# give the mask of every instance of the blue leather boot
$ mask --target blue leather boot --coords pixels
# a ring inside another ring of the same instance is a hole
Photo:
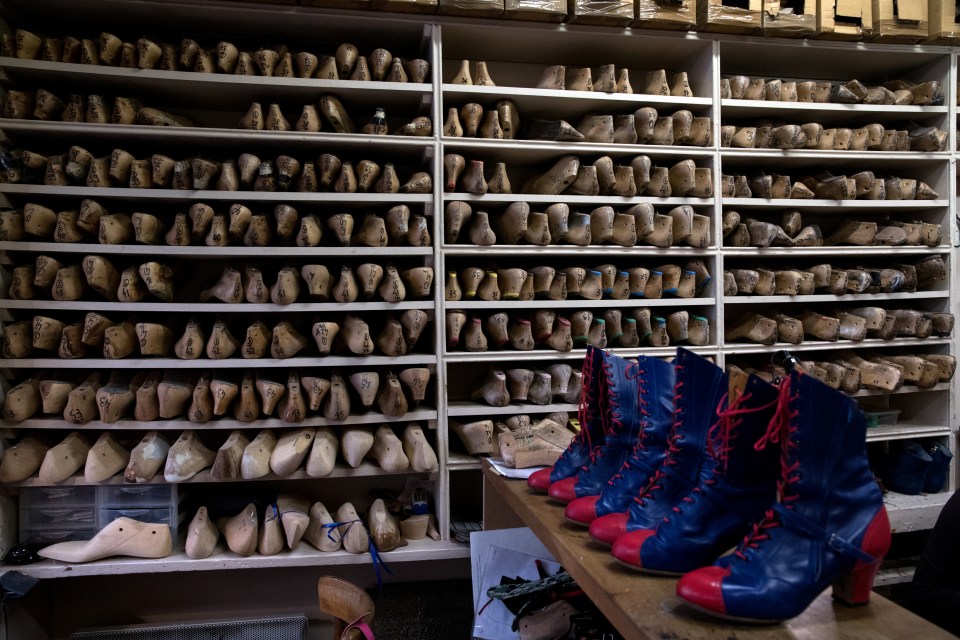
[[[781,384],[777,415],[771,423],[767,439],[781,442],[781,474],[778,483],[778,500],[772,503],[762,520],[754,524],[734,553],[682,577],[677,586],[678,595],[699,610],[724,618],[754,622],[779,622],[799,615],[831,583],[834,597],[852,605],[868,603],[874,577],[891,543],[890,527],[880,491],[870,470],[866,450],[866,419],[854,400],[811,377],[794,370]]]
[[[750,524],[760,519],[775,497],[776,481],[779,476],[779,446],[769,444],[763,437],[776,408],[778,395],[777,388],[755,376],[749,376],[741,394],[732,383],[728,398],[735,398],[727,409],[719,411],[718,419],[708,432],[707,455],[700,469],[699,484],[666,515],[655,529],[644,529],[627,532],[614,542],[611,553],[621,563],[648,573],[678,575],[710,564],[739,541]]]
[[[672,427],[673,393],[675,382],[674,364],[653,358],[644,360],[648,368],[636,372],[643,381],[639,386],[639,414],[641,423],[638,436],[631,454],[618,471],[601,489],[600,494],[576,498],[565,507],[565,516],[569,523],[587,526],[598,517],[609,514],[624,512],[642,487],[646,485],[664,460],[666,453],[667,438]]]
[[[900,450],[893,456],[893,460],[888,473],[884,477],[885,485],[893,491],[907,495],[919,495],[924,487],[927,475],[933,460],[929,453],[918,442],[910,441],[903,444]]]
[[[716,413],[727,390],[727,376],[720,368],[695,353],[679,347],[674,363],[676,379],[672,423],[665,460],[649,483],[632,499],[627,512],[609,514],[592,521],[589,530],[590,537],[599,544],[610,545],[621,535],[629,531],[654,528],[697,484],[701,463],[705,454],[707,432],[716,420]]]
[[[594,452],[576,475],[561,480],[550,485],[548,495],[557,502],[567,503],[579,497],[599,495],[603,487],[619,470],[630,454],[640,434],[641,428],[641,409],[640,398],[670,393],[652,376],[659,362],[654,358],[642,356],[633,362],[612,354],[604,354],[603,368],[604,376],[603,386],[606,391],[606,409],[604,416],[606,429],[603,446]]]
[[[555,464],[551,467],[534,472],[527,480],[529,488],[546,493],[552,483],[576,474],[589,459],[592,451],[603,444],[605,434],[603,420],[606,404],[606,399],[602,388],[603,380],[603,351],[588,345],[582,371],[582,389],[578,415],[580,430]]]
[[[927,451],[932,460],[924,481],[923,490],[924,493],[937,493],[941,491],[945,488],[951,461],[954,456],[947,446],[942,444],[935,444]]]

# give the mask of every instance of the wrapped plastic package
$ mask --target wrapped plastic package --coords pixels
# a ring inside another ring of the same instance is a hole
[[[561,22],[567,15],[567,0],[504,0],[504,18],[548,22]]]
[[[438,13],[446,15],[452,15],[472,17],[498,17],[502,15],[504,10],[504,0],[439,0]]]
[[[794,38],[801,38],[814,36],[817,31],[816,6],[816,0],[801,0],[791,6],[786,6],[779,0],[752,0],[751,4],[755,1],[762,1],[762,26],[764,35],[768,36]]]
[[[636,27],[681,30],[690,30],[695,28],[697,19],[696,8],[696,0],[637,0],[636,7],[636,17],[632,25]]]
[[[922,42],[928,39],[929,34],[928,11],[927,0],[872,0],[873,23],[872,38],[880,41],[911,44]]]
[[[954,45],[960,44],[960,24],[955,16],[956,8],[954,0],[929,0],[929,42]]]
[[[372,9],[380,11],[425,14],[436,14],[438,6],[438,0],[372,0]]]
[[[697,24],[697,29],[701,31],[721,32],[743,34],[755,34],[760,32],[762,27],[761,10],[757,9],[742,8],[722,4],[722,0],[702,0],[698,3],[697,10],[698,17]]]
[[[568,0],[568,15],[567,22],[574,23],[620,26],[627,26],[634,21],[634,5],[633,0]]]

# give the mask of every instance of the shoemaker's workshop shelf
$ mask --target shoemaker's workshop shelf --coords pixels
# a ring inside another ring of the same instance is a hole
[[[327,246],[317,247],[273,246],[259,247],[237,246],[215,247],[193,245],[185,246],[67,243],[35,242],[16,242],[2,241],[0,245],[0,251],[8,252],[101,254],[106,255],[191,257],[204,258],[316,258],[320,252],[325,257],[360,257],[369,256],[418,257],[432,256],[434,250],[430,247],[395,246],[383,247],[331,247]],[[3,300],[0,304],[11,304],[15,302],[29,302]],[[69,302],[59,302],[60,305],[69,305]]]
[[[151,302],[124,303],[118,302],[93,301],[15,300],[0,300],[0,309],[97,311],[114,312],[155,311],[198,314],[212,313],[216,314],[227,313],[258,313],[302,314],[315,313],[402,311],[413,309],[432,310],[434,305],[429,301],[378,302],[326,303],[297,302],[285,305],[268,303],[264,304],[246,303],[237,304],[215,303],[170,303],[155,299]]]
[[[834,200],[812,199],[775,199],[753,198],[723,198],[723,207],[733,209],[781,209],[786,208],[808,210],[815,210],[814,214],[837,213],[845,215],[864,215],[869,214],[884,215],[886,211],[908,212],[943,209],[948,206],[949,201],[945,199],[931,200]]]
[[[750,294],[731,296],[724,296],[723,304],[759,304],[763,305],[789,303],[802,304],[820,302],[850,302],[867,303],[891,300],[938,299],[950,298],[950,291],[919,291],[910,293],[881,293],[873,294],[867,293],[838,295],[826,294],[758,296]]]
[[[505,350],[472,353],[456,351],[446,351],[443,358],[444,362],[448,364],[471,363],[492,363],[503,362],[513,366],[524,363],[549,362],[560,360],[583,361],[586,353],[584,349],[577,349],[567,352],[563,352],[546,349],[540,349],[532,351]],[[665,358],[676,356],[676,347],[664,347],[608,348],[610,352],[625,358],[629,358],[642,355]],[[688,345],[686,348],[705,357],[715,357],[717,353],[717,346],[692,347]],[[5,362],[0,359],[0,366]]]
[[[648,155],[655,161],[665,163],[690,158],[697,160],[713,159],[713,151],[708,148],[685,146],[611,144],[584,142],[566,142],[515,140],[490,140],[444,136],[441,141],[449,151],[459,153],[469,160],[474,159],[497,160],[503,158],[503,154],[508,154],[511,160],[518,163],[548,163],[556,160],[557,155],[608,155],[619,161],[628,163],[630,158],[625,156]]]
[[[882,105],[780,102],[762,100],[724,99],[720,101],[723,118],[742,118],[747,119],[770,118],[785,119],[791,121],[797,120],[800,124],[813,121],[822,124],[834,124],[838,126],[846,126],[861,119],[865,123],[881,120],[893,121],[918,118],[943,117],[949,113],[949,106]]]
[[[663,249],[648,245],[638,245],[634,247],[623,247],[615,245],[593,245],[583,246],[561,245],[550,245],[545,247],[528,245],[505,245],[480,246],[460,244],[445,244],[440,246],[446,257],[515,256],[525,258],[535,257],[543,258],[546,253],[550,259],[557,258],[581,257],[617,259],[621,258],[644,258],[648,256],[660,259],[667,258],[690,259],[700,257],[711,257],[715,254],[712,248],[702,249],[690,247],[673,247]]]
[[[884,496],[892,530],[895,533],[932,529],[942,508],[952,495],[951,490],[933,494],[906,495],[888,491]]]
[[[845,246],[797,247],[769,247],[765,248],[743,247],[724,247],[722,251],[726,257],[751,257],[755,258],[768,257],[832,256],[839,258],[864,257],[888,257],[916,255],[936,255],[950,252],[950,248],[946,246],[931,247],[923,246],[877,246],[855,247],[844,245]]]
[[[867,429],[867,441],[872,442],[930,437],[949,437],[951,432],[950,425],[941,425],[913,424],[909,422],[900,422],[892,426],[880,426]]]
[[[563,301],[543,300],[524,301],[514,300],[483,301],[479,300],[448,302],[449,307],[463,310],[520,309],[549,309],[573,311],[579,309],[631,308],[638,307],[660,308],[678,307],[712,306],[716,303],[714,298],[680,298],[670,297],[658,299],[639,299],[617,300],[613,299],[591,300],[569,298]]]
[[[765,353],[783,349],[791,351],[805,351],[851,349],[898,348],[913,348],[929,346],[944,346],[953,344],[951,338],[928,338],[924,339],[912,338],[900,338],[891,340],[873,339],[869,338],[861,341],[839,340],[835,342],[831,342],[816,340],[805,340],[799,344],[790,344],[783,342],[778,342],[773,345],[769,345],[729,342],[724,347],[724,354],[740,354]]]
[[[569,403],[553,403],[542,405],[532,404],[512,404],[502,407],[492,407],[464,401],[448,401],[447,415],[452,417],[471,416],[506,416],[531,413],[542,414],[557,412],[565,412],[576,413],[578,405]]]
[[[430,354],[414,354],[396,357],[372,355],[368,356],[321,356],[282,358],[265,358],[245,359],[237,357],[226,359],[216,359],[200,358],[193,360],[185,360],[166,358],[156,358],[96,359],[92,358],[72,359],[40,358],[0,359],[0,367],[16,369],[140,369],[237,369],[327,367],[380,367],[426,365],[437,364],[437,356]]]
[[[689,205],[695,207],[713,206],[714,202],[713,198],[692,198],[643,196],[629,197],[606,195],[595,196],[543,195],[517,193],[511,194],[488,194],[479,196],[463,192],[443,193],[443,200],[447,202],[454,201],[463,201],[473,205],[492,203],[508,203],[520,201],[540,205],[549,205],[555,203],[565,203],[571,206],[579,205],[586,207],[594,208],[605,205],[621,206],[628,207],[636,204],[648,202],[657,206],[662,206],[671,208],[682,205]]]

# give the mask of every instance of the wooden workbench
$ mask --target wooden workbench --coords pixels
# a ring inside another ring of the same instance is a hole
[[[484,462],[484,527],[488,530],[526,525],[572,576],[598,607],[627,640],[733,640],[816,639],[885,640],[955,638],[952,635],[877,594],[872,594],[869,605],[851,608],[833,601],[829,589],[819,596],[802,615],[781,625],[757,626],[724,623],[686,607],[675,593],[676,580],[646,575],[623,568],[612,559],[609,550],[590,542],[586,529],[565,524],[562,506],[527,488],[525,481],[506,479],[492,471],[489,463]]]

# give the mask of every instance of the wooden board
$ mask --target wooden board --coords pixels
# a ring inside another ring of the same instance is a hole
[[[704,640],[781,640],[785,638],[897,640],[910,637],[931,640],[938,638],[954,638],[950,634],[877,594],[872,594],[870,604],[863,607],[851,608],[833,601],[828,590],[819,596],[802,615],[781,625],[761,626],[726,624],[687,608],[675,594],[676,579],[642,575],[622,567],[613,560],[608,550],[590,542],[585,528],[573,527],[565,523],[562,505],[551,501],[545,495],[529,490],[523,480],[508,480],[495,474],[488,463],[484,462],[485,514],[513,510],[567,570],[624,637],[633,640],[691,639]]]

